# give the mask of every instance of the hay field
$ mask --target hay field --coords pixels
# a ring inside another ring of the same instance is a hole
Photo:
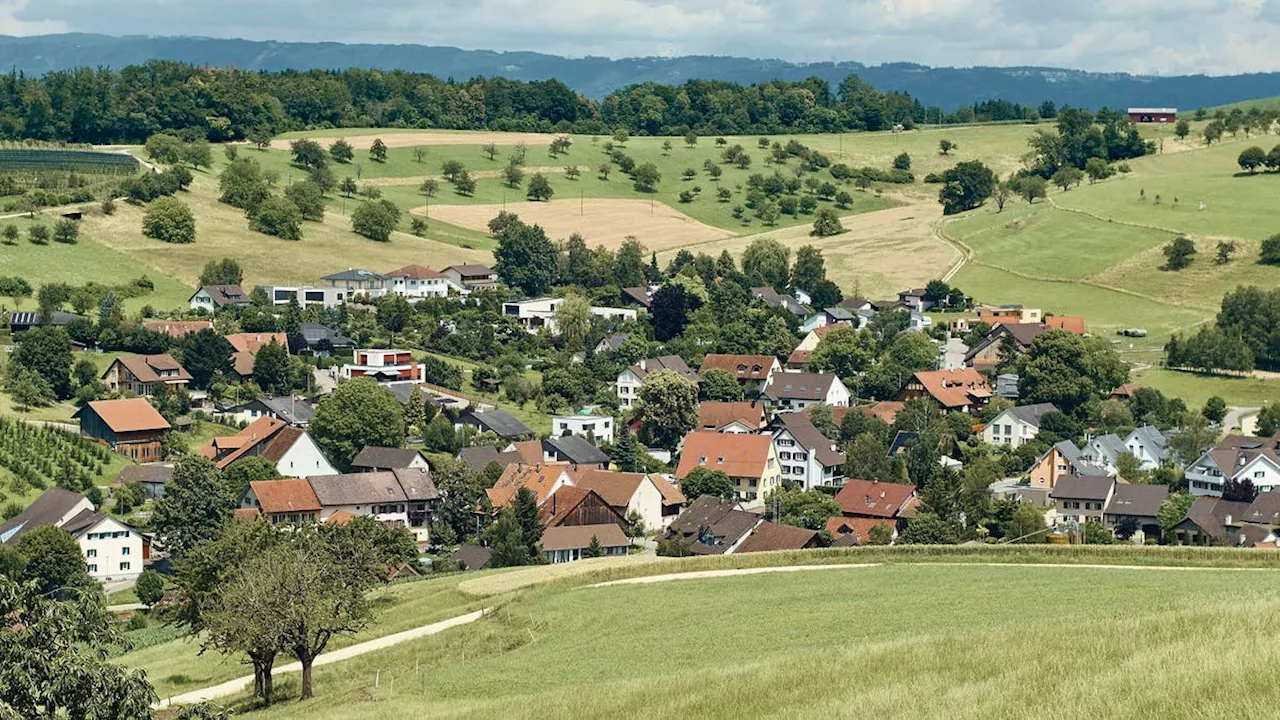
[[[590,245],[617,248],[628,236],[635,236],[649,250],[659,252],[674,248],[685,248],[732,237],[733,233],[699,222],[663,203],[638,199],[566,199],[547,202],[510,202],[503,205],[438,205],[413,209],[412,213],[476,231],[486,231],[488,222],[504,210],[517,214],[525,223],[541,225],[550,237],[563,240],[575,232],[584,236]]]
[[[288,151],[291,141],[304,137],[316,140],[327,148],[337,139],[346,139],[358,152],[368,149],[374,138],[381,138],[388,148],[403,148],[419,146],[442,146],[464,144],[511,146],[522,144],[533,146],[549,145],[557,134],[484,131],[408,130],[393,130],[373,128],[345,128],[282,134],[272,141],[271,148]]]

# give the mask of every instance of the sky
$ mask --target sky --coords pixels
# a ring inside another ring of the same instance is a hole
[[[1280,71],[1280,0],[358,0],[110,0],[110,12],[104,12],[105,0],[0,0],[0,34],[27,35],[59,32],[236,37],[256,40],[409,43],[498,50],[526,50],[576,57],[588,55],[618,57],[706,54],[777,58],[800,62],[857,61],[869,64],[905,61],[937,66],[1030,65],[1165,75],[1196,73],[1217,74]]]

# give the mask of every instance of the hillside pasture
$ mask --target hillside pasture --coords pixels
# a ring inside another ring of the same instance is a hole
[[[363,128],[344,128],[283,133],[272,140],[271,148],[289,150],[291,141],[302,138],[309,138],[321,143],[326,149],[339,139],[345,139],[358,151],[367,149],[375,138],[381,138],[388,148],[401,148],[419,146],[440,146],[473,143],[478,145],[491,144],[503,146],[512,146],[523,143],[530,146],[547,145],[559,135],[555,134],[485,131],[447,130],[422,130]]]
[[[514,213],[527,223],[541,225],[551,238],[562,239],[575,232],[583,235],[590,244],[616,249],[628,237],[635,236],[648,250],[657,251],[694,246],[731,237],[732,233],[699,222],[663,203],[638,199],[565,199],[546,202],[512,202],[505,205],[438,205],[413,209],[412,214],[436,218],[450,224],[477,231],[486,231],[488,222],[504,210]]]

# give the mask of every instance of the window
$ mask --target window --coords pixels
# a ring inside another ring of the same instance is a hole
[[[785,439],[778,440],[778,445],[781,447],[791,447],[795,445],[795,443],[793,440]]]
[[[779,459],[784,460],[791,460],[791,453],[783,451],[778,453]]]
[[[750,487],[754,488],[758,486],[758,480],[754,478],[751,478],[749,484]]]
[[[121,555],[124,556],[128,556],[130,553],[130,549],[128,546],[124,546],[121,550]]]
[[[98,570],[98,566],[95,564],[89,564],[88,567],[88,572],[91,573],[96,573]]]
[[[121,562],[119,569],[122,571],[129,571],[131,568],[131,562]]]
[[[802,461],[802,462],[807,460],[807,455],[804,453],[795,453],[792,458],[797,461]]]
[[[1012,434],[1012,426],[1009,424],[1005,424],[1004,427],[1004,432],[1007,436]]]
[[[97,549],[88,549],[86,552],[86,558],[97,558]]]

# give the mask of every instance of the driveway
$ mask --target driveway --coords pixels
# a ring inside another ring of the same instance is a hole
[[[1257,416],[1261,408],[1255,407],[1233,407],[1228,409],[1228,412],[1224,419],[1222,426],[1228,433],[1237,430],[1244,435],[1254,435],[1257,427]]]

